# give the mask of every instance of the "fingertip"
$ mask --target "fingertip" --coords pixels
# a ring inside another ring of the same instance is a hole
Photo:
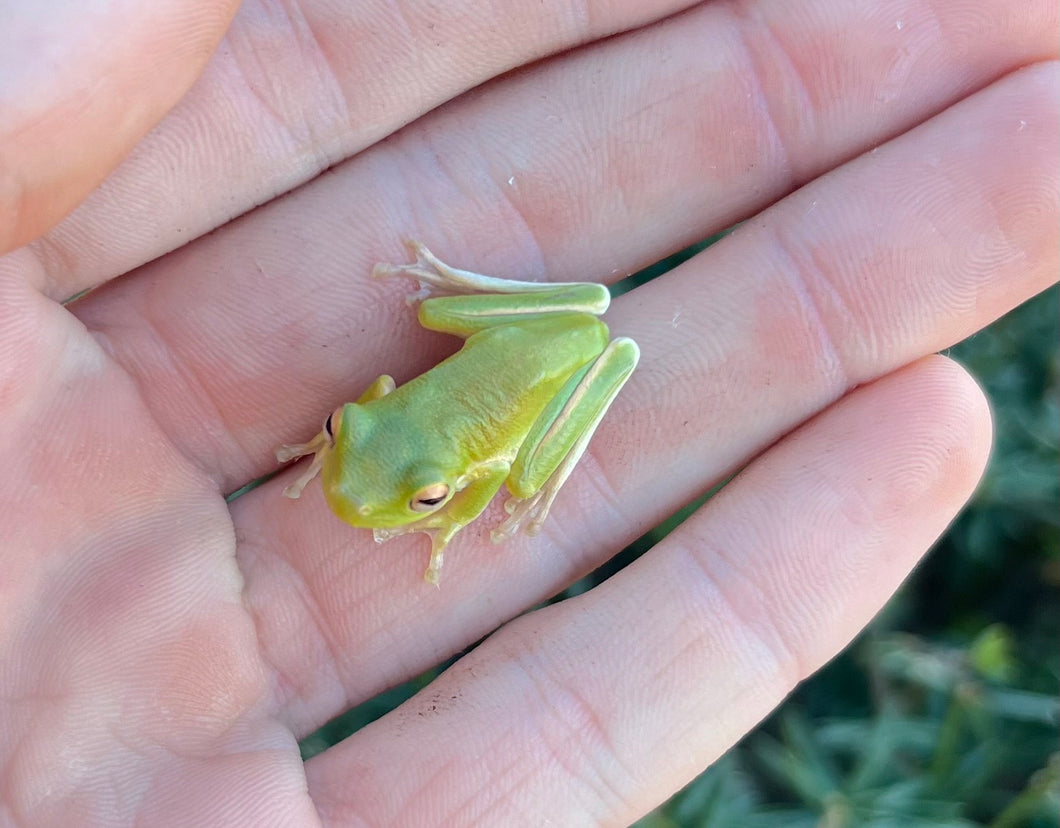
[[[0,236],[0,254],[26,244],[63,218],[115,167],[143,135],[183,96],[207,63],[239,4],[236,0],[169,0],[144,4],[95,1],[75,4],[48,2],[26,3],[6,14],[0,38]]]
[[[930,355],[909,368],[912,381],[908,389],[911,395],[930,396],[931,403],[927,412],[937,420],[937,431],[935,435],[944,458],[938,479],[941,497],[952,503],[954,512],[967,501],[979,483],[987,466],[993,441],[993,420],[990,403],[984,391],[972,374],[955,360],[942,355]]]

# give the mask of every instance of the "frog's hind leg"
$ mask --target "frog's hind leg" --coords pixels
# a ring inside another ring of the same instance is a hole
[[[603,306],[593,310],[578,308],[599,315],[605,311],[610,298],[606,288],[594,283],[557,283],[522,281],[492,277],[456,268],[441,261],[422,243],[408,239],[405,244],[416,258],[415,264],[399,265],[380,263],[373,268],[373,276],[380,278],[399,276],[405,276],[418,280],[421,284],[421,291],[410,298],[421,299],[430,296],[447,296],[473,294],[547,294],[561,287],[582,286],[593,290],[595,303]]]
[[[633,371],[639,358],[639,350],[634,340],[616,337],[594,361],[574,375],[564,388],[543,412],[533,427],[513,464],[507,487],[513,493],[505,505],[509,517],[490,534],[494,542],[501,542],[522,528],[531,536],[538,533],[558,492],[583,454],[592,436],[610,405]]]
[[[379,264],[373,273],[377,276],[408,276],[421,282],[421,292],[409,296],[410,300],[426,299],[419,306],[418,317],[421,327],[466,338],[484,329],[545,317],[578,314],[598,316],[605,312],[610,302],[610,293],[604,285],[589,282],[559,283],[526,282],[495,278],[455,269],[441,262],[421,244],[409,242],[417,258],[417,264],[400,266]]]

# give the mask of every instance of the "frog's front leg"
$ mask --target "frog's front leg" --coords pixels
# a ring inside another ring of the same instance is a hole
[[[616,337],[592,363],[575,373],[540,415],[520,448],[507,483],[512,496],[504,505],[509,516],[491,535],[494,542],[501,542],[522,528],[531,536],[538,533],[559,490],[577,464],[605,413],[633,371],[639,358],[639,348],[632,339]]]
[[[373,530],[376,542],[382,542],[399,535],[416,532],[427,533],[431,539],[431,555],[429,565],[424,575],[425,580],[433,584],[438,584],[446,546],[462,528],[477,518],[488,505],[510,474],[511,465],[503,460],[493,460],[476,465],[458,480],[455,487],[458,491],[443,508],[416,522],[399,527]]]

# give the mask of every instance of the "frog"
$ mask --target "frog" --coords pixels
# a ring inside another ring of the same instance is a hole
[[[426,533],[432,543],[425,581],[438,585],[447,546],[462,529],[479,517],[502,488],[507,487],[506,517],[490,534],[497,544],[520,531],[537,536],[560,490],[583,455],[600,422],[638,363],[640,350],[630,337],[612,337],[601,317],[607,310],[612,296],[606,286],[592,282],[532,282],[487,276],[447,265],[420,242],[408,240],[414,264],[377,264],[371,274],[376,278],[410,278],[420,287],[408,300],[417,307],[421,327],[461,337],[463,346],[447,359],[398,387],[390,375],[381,375],[354,401],[337,406],[326,418],[319,433],[308,442],[281,446],[275,451],[278,462],[286,464],[311,455],[309,465],[283,492],[295,500],[319,474],[325,501],[337,517],[354,527],[371,530],[377,543],[408,533]]]

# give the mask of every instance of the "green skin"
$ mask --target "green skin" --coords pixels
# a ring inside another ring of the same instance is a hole
[[[511,495],[505,506],[509,516],[492,534],[496,542],[521,529],[536,535],[556,494],[579,459],[599,421],[635,367],[639,353],[635,342],[622,337],[609,342],[608,328],[596,316],[608,308],[609,295],[605,287],[591,283],[545,284],[500,280],[454,269],[439,261],[423,245],[409,243],[418,260],[416,265],[376,267],[378,276],[407,275],[450,295],[428,299],[420,305],[419,321],[426,328],[465,337],[461,351],[396,390],[390,377],[382,376],[356,401],[336,409],[314,441],[277,450],[281,461],[313,453],[310,469],[284,492],[294,498],[319,470],[326,500],[336,515],[353,526],[374,529],[377,541],[409,532],[425,532],[432,538],[432,555],[425,579],[437,584],[445,547],[455,534],[479,515],[505,483]]]

